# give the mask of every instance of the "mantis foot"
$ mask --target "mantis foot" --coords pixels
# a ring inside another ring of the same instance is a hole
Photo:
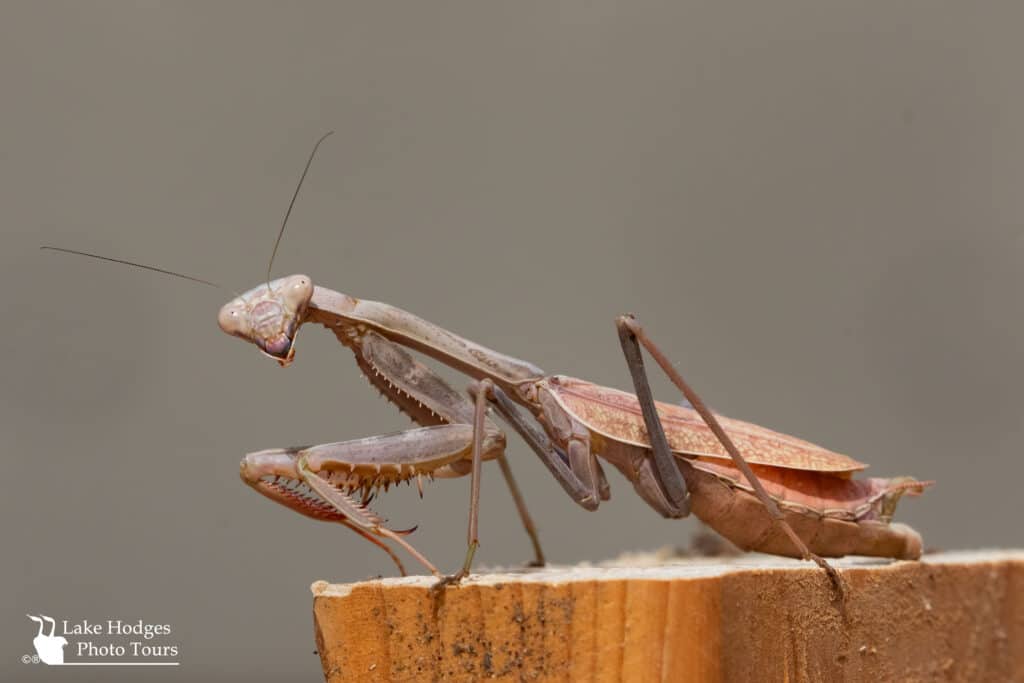
[[[457,586],[469,574],[461,569],[454,574],[441,577],[438,581],[431,586],[430,591],[431,594],[439,594],[446,586]]]
[[[814,562],[827,573],[832,585],[834,599],[841,603],[845,600],[845,589],[842,578],[836,569],[823,558],[813,553],[808,552],[805,558]]]
[[[451,585],[457,585],[470,574],[473,559],[476,550],[479,544],[475,539],[469,543],[463,566],[454,574],[441,577],[431,588],[430,592],[436,595],[445,587]]]

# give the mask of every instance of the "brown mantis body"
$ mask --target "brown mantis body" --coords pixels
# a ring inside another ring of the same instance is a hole
[[[301,274],[266,282],[223,306],[217,320],[224,331],[252,343],[283,366],[293,361],[295,336],[305,322],[320,323],[355,353],[356,362],[373,386],[420,426],[404,432],[315,446],[266,450],[247,455],[241,462],[241,478],[263,495],[310,518],[341,523],[386,551],[404,575],[404,566],[385,541],[397,542],[435,575],[438,569],[403,538],[408,532],[389,529],[367,505],[378,489],[414,479],[422,494],[423,478],[472,476],[467,553],[461,570],[443,582],[457,581],[469,572],[476,547],[482,462],[497,459],[534,547],[537,564],[545,563],[539,541],[504,454],[506,436],[487,414],[492,408],[519,433],[573,500],[592,511],[611,495],[601,462],[609,462],[632,482],[637,493],[662,516],[676,519],[693,514],[740,548],[815,560],[837,582],[836,574],[822,558],[854,554],[911,559],[921,556],[921,536],[905,525],[889,523],[902,494],[917,494],[930,484],[909,478],[856,480],[851,477],[865,465],[802,440],[712,413],[631,315],[615,321],[636,394],[614,390],[574,378],[548,374],[535,365],[488,349],[389,304],[359,299],[318,286]],[[654,402],[640,349],[645,348],[685,397],[689,407]],[[460,393],[407,351],[422,353],[472,378],[467,394]],[[153,267],[55,247],[43,247],[141,267],[212,285],[207,281]],[[282,231],[317,148],[326,135],[314,147],[285,216]]]
[[[399,542],[433,573],[438,570],[402,538],[403,533],[386,528],[365,503],[376,489],[407,480],[472,475],[469,550],[458,579],[468,571],[477,542],[476,526],[481,462],[499,458],[535,544],[536,538],[504,458],[505,436],[486,414],[491,406],[520,433],[572,498],[586,509],[594,509],[610,495],[600,460],[611,463],[632,482],[637,493],[663,517],[680,518],[692,513],[741,548],[810,559],[856,554],[913,559],[921,554],[921,537],[909,527],[889,523],[897,501],[903,493],[918,493],[929,484],[908,478],[855,480],[850,476],[865,465],[809,443],[750,424],[716,416],[705,407],[630,315],[616,321],[636,393],[630,394],[572,378],[548,374],[532,364],[492,351],[391,305],[356,298],[314,285],[305,275],[294,275],[257,287],[224,306],[218,318],[223,331],[253,343],[283,366],[293,361],[295,338],[301,325],[311,321],[329,328],[355,355],[357,363],[374,387],[421,426],[401,433],[309,447],[263,451],[246,456],[241,465],[241,478],[262,494],[307,516],[343,523],[381,546],[381,538]],[[651,397],[640,349],[647,348],[694,408],[657,403]],[[405,350],[421,352],[471,377],[468,396],[459,393]]]

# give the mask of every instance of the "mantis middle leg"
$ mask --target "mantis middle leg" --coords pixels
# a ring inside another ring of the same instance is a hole
[[[404,348],[371,331],[366,333],[354,349],[357,363],[371,383],[387,398],[416,422],[424,426],[440,424],[460,424],[477,425],[484,447],[481,453],[484,459],[497,459],[504,479],[516,506],[521,522],[531,541],[536,556],[531,565],[544,566],[545,559],[536,528],[504,454],[505,438],[503,432],[486,416],[486,405],[477,400],[475,390],[485,383],[490,386],[489,380],[473,383],[468,390],[473,400],[453,388],[435,372],[412,357]],[[475,452],[470,459],[456,462],[434,473],[438,477],[472,475],[469,546],[476,531],[480,471],[472,466],[477,460]],[[489,449],[487,439],[500,439],[501,449]]]

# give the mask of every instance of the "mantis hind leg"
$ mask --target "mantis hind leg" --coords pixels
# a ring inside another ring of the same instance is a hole
[[[664,354],[647,335],[643,328],[632,314],[618,317],[616,324],[623,349],[633,377],[654,453],[656,467],[666,491],[671,495],[674,488],[682,476],[668,447],[643,366],[640,346],[645,347],[661,368],[716,436],[754,490],[755,495],[776,523],[787,535],[802,558],[813,561],[826,571],[841,597],[842,585],[836,570],[822,558],[811,552],[802,539],[798,536],[722,427],[714,414],[682,377]],[[676,476],[664,476],[668,457],[672,457],[671,464]],[[689,509],[688,499],[683,501]]]
[[[640,404],[653,456],[653,477],[660,489],[660,493],[666,504],[666,510],[675,510],[675,514],[666,514],[666,516],[683,517],[688,516],[690,509],[689,493],[686,482],[675,461],[675,457],[670,448],[658,415],[646,372],[637,334],[626,322],[633,319],[624,316],[616,320],[620,341],[631,375],[638,400]]]

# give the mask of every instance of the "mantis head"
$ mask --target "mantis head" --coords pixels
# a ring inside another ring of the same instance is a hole
[[[267,283],[248,291],[222,307],[218,315],[218,324],[224,332],[255,344],[264,354],[274,359],[283,367],[290,364],[294,355],[294,339],[304,319],[306,308],[313,294],[314,287],[310,277],[299,274],[270,281],[270,275],[280,241],[306,175],[320,145],[334,131],[329,131],[316,142],[303,170],[286,212],[273,249],[267,271]]]
[[[282,366],[288,366],[293,359],[295,336],[304,319],[306,310],[315,289],[309,276],[298,274],[270,281],[270,276],[277,251],[291,212],[310,166],[320,145],[334,131],[329,131],[317,141],[307,161],[281,224],[267,270],[267,283],[246,292],[222,307],[218,315],[218,324],[224,332],[255,344],[264,354],[274,359]],[[157,272],[215,287],[220,285],[203,279],[143,264],[60,247],[42,245],[41,249],[74,254]]]
[[[219,326],[224,332],[255,344],[262,353],[275,360],[283,367],[289,365],[293,359],[295,337],[304,319],[306,309],[314,291],[313,283],[308,276],[299,274],[277,279],[248,291],[223,306],[218,315]]]

